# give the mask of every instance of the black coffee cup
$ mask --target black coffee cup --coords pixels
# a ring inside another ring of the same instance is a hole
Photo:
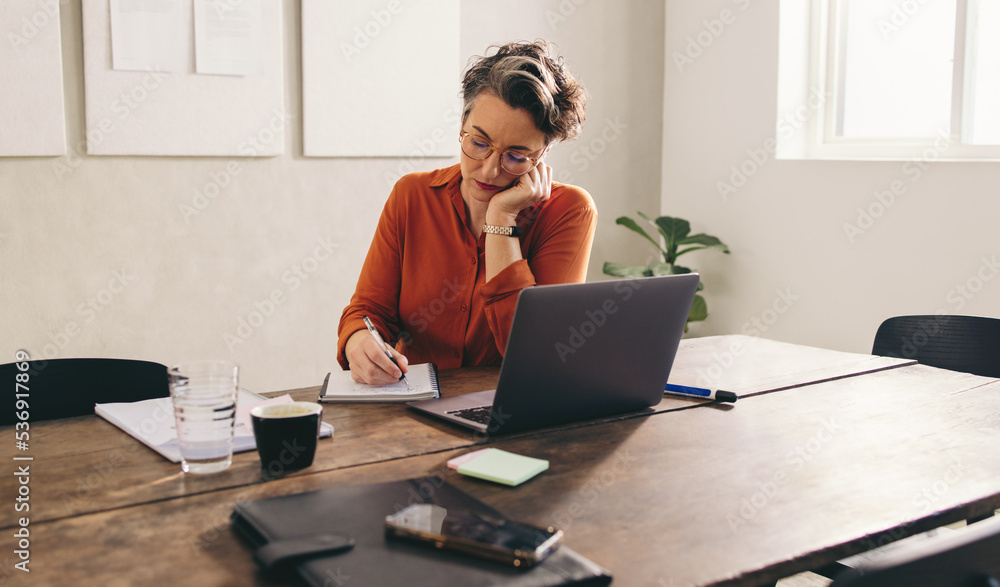
[[[257,448],[261,461],[261,468],[272,476],[279,476],[287,472],[299,470],[310,466],[314,459],[319,435],[323,409],[320,404],[311,402],[293,402],[287,403],[256,406],[250,412]]]

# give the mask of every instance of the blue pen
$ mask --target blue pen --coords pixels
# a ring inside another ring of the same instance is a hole
[[[738,397],[735,393],[721,390],[712,390],[704,388],[678,385],[667,383],[665,387],[665,393],[684,396],[715,400],[732,403],[737,401]]]

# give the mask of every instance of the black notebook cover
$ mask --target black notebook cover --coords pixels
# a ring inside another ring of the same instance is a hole
[[[559,548],[539,565],[523,570],[501,563],[385,536],[384,517],[414,503],[435,503],[443,506],[464,508],[500,516],[499,512],[445,482],[441,478],[429,477],[381,484],[335,487],[313,492],[237,503],[232,514],[233,528],[255,547],[327,532],[337,532],[351,535],[357,543],[351,551],[332,555],[321,555],[294,564],[294,573],[306,584],[318,587],[335,585],[416,586],[467,585],[471,586],[510,585],[537,587],[561,585],[607,585],[612,579],[608,572],[565,546]]]

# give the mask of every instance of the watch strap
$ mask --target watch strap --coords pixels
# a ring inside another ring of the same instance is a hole
[[[500,226],[484,224],[483,231],[486,234],[494,234],[504,236],[508,236],[517,237],[521,236],[522,232],[520,226]]]

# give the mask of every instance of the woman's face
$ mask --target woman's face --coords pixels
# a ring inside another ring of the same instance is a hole
[[[492,93],[484,92],[477,97],[461,130],[487,141],[495,148],[485,160],[475,160],[461,153],[461,168],[462,176],[461,191],[468,203],[470,198],[482,202],[487,202],[497,193],[511,186],[519,177],[504,170],[500,161],[503,150],[513,150],[532,158],[540,157],[546,145],[545,135],[537,128],[531,115],[525,110],[512,108]]]

